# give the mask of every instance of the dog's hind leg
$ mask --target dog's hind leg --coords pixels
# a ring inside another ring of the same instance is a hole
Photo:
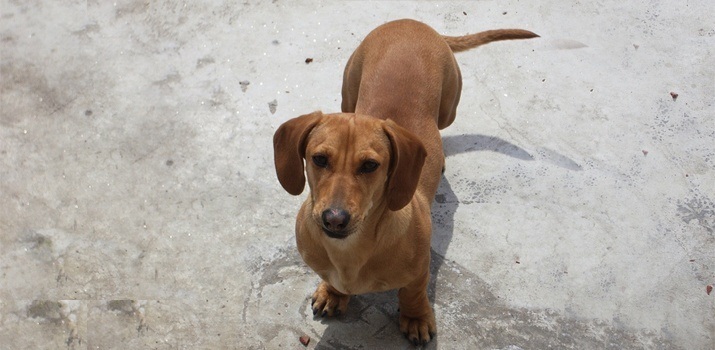
[[[441,99],[440,100],[439,114],[437,123],[440,130],[444,129],[452,124],[456,117],[456,110],[460,100],[462,85],[462,79],[461,72],[453,55],[451,58],[453,62],[447,69],[447,71],[443,75]]]
[[[354,52],[346,65],[343,76],[342,95],[342,100],[341,109],[343,113],[354,113],[356,109],[360,85],[362,71],[359,60],[355,58],[355,54]]]

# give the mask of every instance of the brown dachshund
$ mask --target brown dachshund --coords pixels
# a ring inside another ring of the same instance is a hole
[[[307,176],[310,193],[300,209],[296,222],[297,247],[303,259],[323,279],[312,296],[312,311],[322,316],[332,316],[345,312],[351,295],[398,289],[400,315],[399,328],[415,345],[428,343],[436,331],[434,315],[427,296],[430,257],[431,207],[444,165],[444,157],[439,130],[449,126],[454,120],[462,86],[461,75],[453,53],[494,41],[538,37],[534,33],[523,30],[493,30],[460,37],[442,36],[425,24],[411,20],[399,20],[381,25],[369,34],[349,59],[344,74],[342,93],[342,113],[326,115],[316,112],[291,119],[279,127],[274,136],[275,165],[279,181],[287,192],[296,196],[303,191]]]

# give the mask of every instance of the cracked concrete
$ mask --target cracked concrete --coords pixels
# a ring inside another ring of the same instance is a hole
[[[318,109],[331,113],[339,110],[342,69],[353,49],[371,29],[388,20],[415,17],[448,36],[510,26],[540,33],[541,39],[496,43],[456,55],[465,81],[457,119],[442,135],[448,164],[433,206],[432,276],[430,294],[438,324],[438,336],[426,348],[533,349],[711,349],[715,339],[715,294],[707,291],[715,282],[715,54],[715,5],[709,0],[630,2],[606,1],[567,4],[551,0],[537,2],[306,2],[266,1],[178,3],[125,0],[114,2],[0,1],[0,348],[299,349],[299,336],[310,335],[310,349],[412,348],[398,331],[395,292],[353,297],[347,314],[333,320],[313,319],[307,301],[318,281],[296,253],[293,232],[294,216],[302,199],[283,192],[274,175],[271,138],[276,127],[289,118]]]

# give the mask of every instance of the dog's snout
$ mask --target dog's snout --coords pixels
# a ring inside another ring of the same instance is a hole
[[[322,212],[322,217],[324,228],[330,231],[337,232],[343,231],[349,223],[350,219],[350,215],[346,210],[340,209],[331,208],[326,210]]]

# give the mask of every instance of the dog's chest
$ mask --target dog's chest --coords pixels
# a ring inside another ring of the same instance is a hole
[[[321,277],[342,293],[351,295],[382,291],[388,290],[393,288],[387,281],[380,278],[379,274],[371,273],[367,271],[362,271],[359,269],[346,267],[332,266],[332,267],[320,272]]]

